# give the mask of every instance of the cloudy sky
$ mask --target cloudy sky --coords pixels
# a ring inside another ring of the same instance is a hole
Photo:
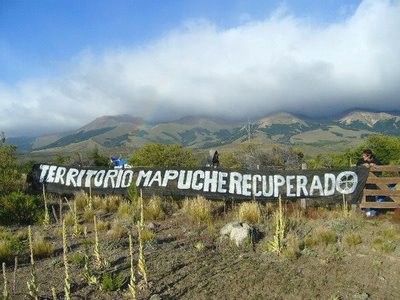
[[[271,1],[261,0],[47,0],[0,0],[0,132],[5,131],[8,136],[43,134],[79,128],[99,116],[126,113],[149,121],[174,119],[188,115],[207,115],[246,119],[258,118],[277,111],[285,111],[315,117],[333,116],[354,107],[384,111],[400,111],[400,0],[378,0]]]

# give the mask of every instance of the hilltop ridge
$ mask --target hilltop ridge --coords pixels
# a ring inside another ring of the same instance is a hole
[[[281,112],[265,116],[256,120],[244,122],[204,116],[189,116],[173,121],[148,124],[142,119],[127,114],[112,116],[101,116],[74,131],[37,137],[33,139],[15,139],[17,146],[22,146],[24,151],[64,151],[69,152],[92,147],[95,145],[100,148],[116,148],[121,147],[136,148],[148,143],[178,144],[186,147],[206,149],[237,146],[251,139],[257,143],[264,144],[271,144],[278,143],[307,148],[322,147],[329,149],[338,150],[350,147],[367,136],[374,134],[382,134],[400,136],[400,115],[384,112],[371,112],[356,110],[336,119],[317,121],[309,118],[296,116],[286,112]],[[13,142],[12,138],[9,142]]]

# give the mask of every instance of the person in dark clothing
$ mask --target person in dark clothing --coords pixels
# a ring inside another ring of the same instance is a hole
[[[212,167],[217,168],[218,168],[220,164],[219,159],[219,155],[218,151],[215,151],[215,152],[212,159]]]
[[[362,157],[358,160],[356,165],[359,166],[363,166],[368,167],[376,165],[382,165],[382,164],[379,159],[376,158],[373,153],[370,149],[365,149],[362,154]]]
[[[379,159],[378,160],[370,149],[365,149],[362,154],[362,157],[358,160],[356,165],[359,166],[363,166],[369,168],[372,166],[378,165],[382,165],[382,164]],[[370,209],[368,210],[367,211],[367,216],[372,215],[370,216],[375,216],[379,211],[378,209],[374,210]],[[376,196],[375,199],[376,202],[381,202],[385,201],[385,197],[383,196]],[[366,184],[365,188],[373,189],[377,189],[377,186],[374,184]],[[372,172],[377,176],[381,176],[383,172]]]

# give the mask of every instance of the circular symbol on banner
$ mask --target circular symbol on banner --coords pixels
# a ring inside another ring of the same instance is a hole
[[[343,194],[349,194],[353,193],[356,188],[358,182],[358,178],[356,173],[351,171],[345,171],[340,173],[339,173],[336,180],[336,187],[337,191]]]

